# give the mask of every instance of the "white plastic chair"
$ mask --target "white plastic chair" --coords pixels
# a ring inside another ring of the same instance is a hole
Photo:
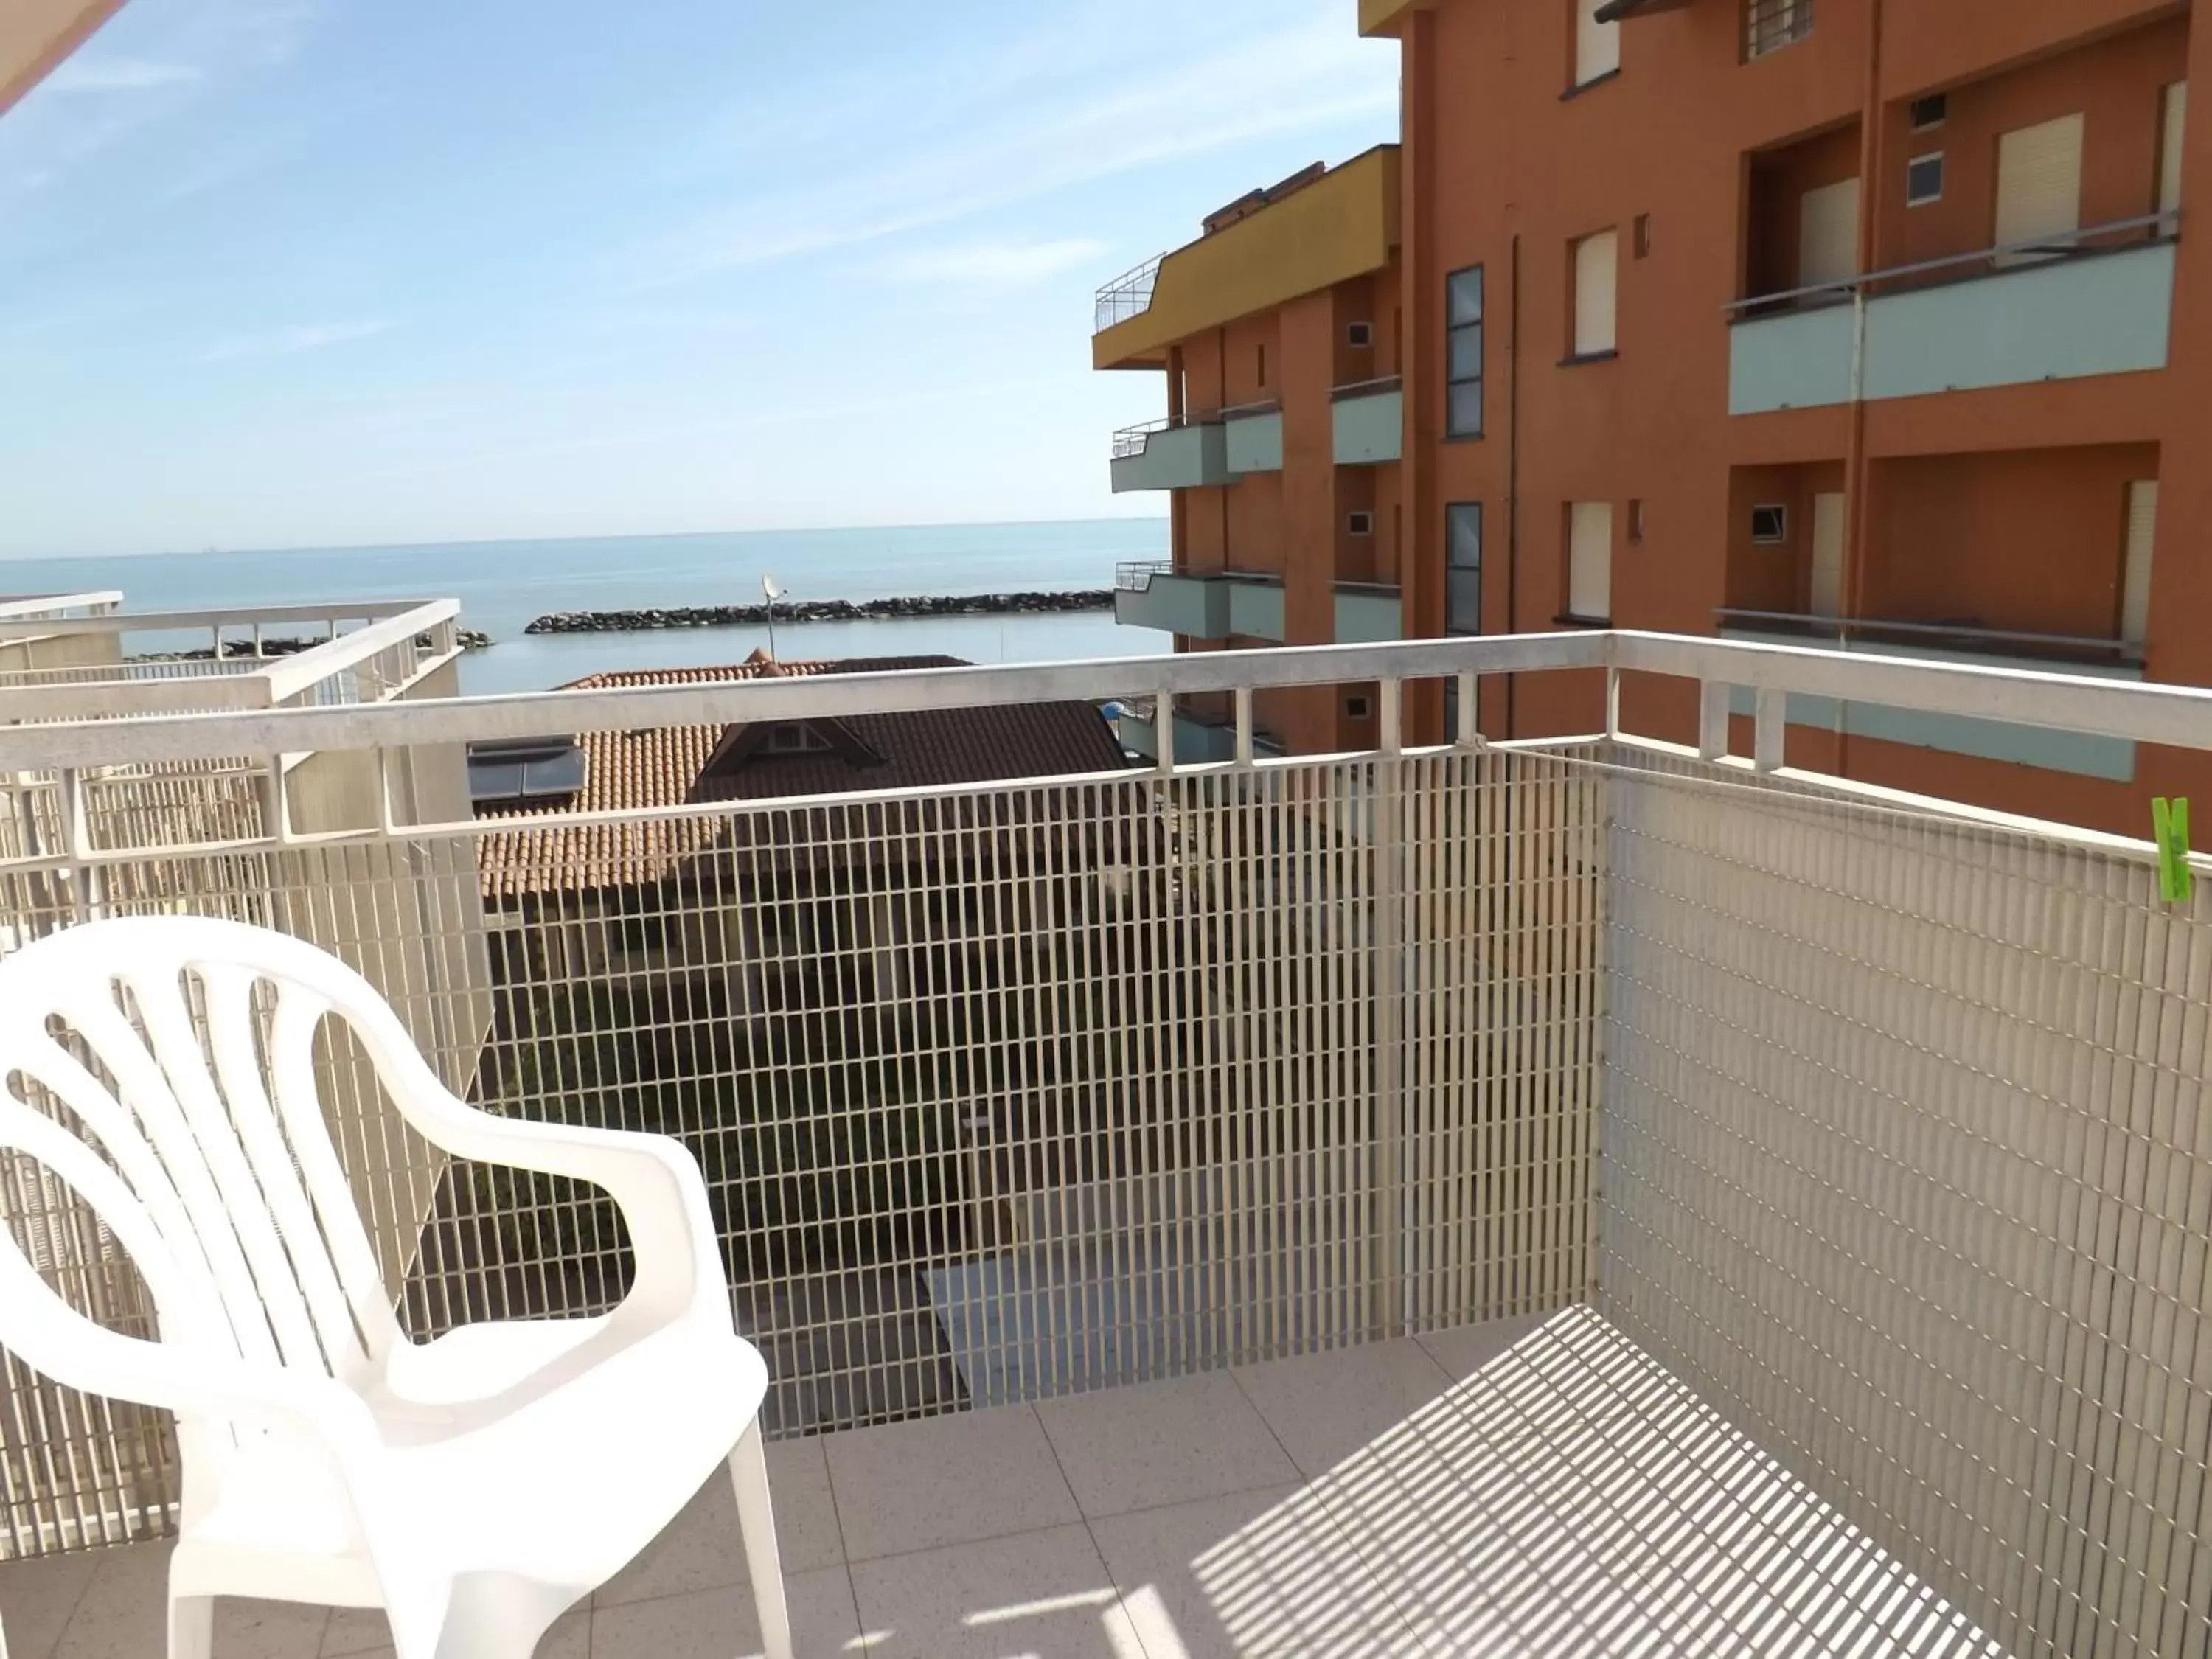
[[[75,1188],[135,1261],[155,1304],[160,1340],[141,1341],[91,1323],[54,1294],[0,1226],[0,1345],[68,1385],[175,1412],[183,1464],[182,1524],[168,1578],[170,1659],[209,1659],[214,1596],[229,1595],[387,1609],[398,1659],[524,1659],[556,1618],[650,1543],[725,1457],[732,1473],[767,1655],[791,1659],[790,1638],[757,1415],[768,1378],[762,1358],[737,1334],[701,1172],[678,1144],[658,1137],[499,1119],[466,1106],[441,1085],[383,999],[352,969],[304,942],[231,922],[164,916],[95,922],[29,945],[0,963],[0,1148],[25,1152]],[[331,1139],[315,1086],[311,1044],[326,1013],[349,1023],[398,1110],[427,1139],[458,1156],[568,1176],[605,1188],[626,1217],[636,1266],[632,1292],[605,1316],[467,1325],[423,1346],[405,1340]],[[106,1156],[22,1100],[18,1077],[35,1079],[73,1112]],[[48,1032],[55,1014],[89,1047],[117,1084],[112,1093]],[[252,1000],[257,982],[273,988],[264,1066]],[[188,972],[203,985],[208,1065],[183,981]],[[127,987],[148,1042],[118,1000]]]

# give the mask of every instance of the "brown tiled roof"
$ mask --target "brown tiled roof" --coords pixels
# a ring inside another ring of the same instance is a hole
[[[572,803],[483,813],[484,821],[514,821],[573,812],[638,813],[711,803],[917,788],[1117,770],[1126,763],[1116,737],[1091,703],[1062,702],[848,716],[833,722],[839,734],[882,763],[858,766],[840,753],[759,756],[726,771],[703,775],[730,727],[706,725],[586,733],[580,738],[588,765],[584,789]],[[915,830],[912,808],[878,805],[794,812],[649,818],[487,834],[479,843],[483,891],[494,899],[665,881],[710,847],[839,863]],[[598,674],[563,689],[606,689],[963,666],[961,660],[945,656],[772,663],[759,659],[728,665]]]

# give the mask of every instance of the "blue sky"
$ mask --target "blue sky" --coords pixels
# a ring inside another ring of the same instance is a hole
[[[1357,38],[1352,0],[847,0],[836,5],[711,0],[135,0],[90,45],[0,123],[0,556],[1158,513],[1158,501],[1107,493],[1109,432],[1161,411],[1158,378],[1088,369],[1091,290],[1118,271],[1193,234],[1204,211],[1315,159],[1337,160],[1395,135],[1395,48]]]

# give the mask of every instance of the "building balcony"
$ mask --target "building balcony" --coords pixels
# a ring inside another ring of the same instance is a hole
[[[1112,445],[1112,488],[1115,493],[1221,485],[1230,481],[1225,426],[1216,416],[1186,421],[1161,420],[1116,432]]]
[[[2164,368],[2167,362],[2177,243],[2170,237],[2139,240],[2174,222],[2170,216],[2093,228],[2064,239],[2062,245],[1996,249],[1742,303],[1730,334],[1729,413],[1740,416],[1850,402],[1861,295],[1864,313],[1859,395],[1876,400]],[[2136,237],[2132,245],[2111,246],[2115,236]],[[1903,280],[1926,284],[1897,289]],[[2039,262],[2004,264],[2024,256]]]
[[[1133,562],[1119,567],[1115,596],[1116,621],[1126,625],[1158,629],[1187,637],[1212,641],[1243,638],[1282,642],[1285,635],[1283,582],[1279,574],[1233,571],[1182,572],[1163,562]],[[1402,605],[1398,587],[1376,584],[1338,583],[1334,598],[1335,641],[1340,643],[1377,643],[1402,638]]]
[[[1283,423],[1279,404],[1272,401],[1148,422],[1115,433],[1112,446],[1113,489],[1115,492],[1212,486],[1228,483],[1246,474],[1280,471],[1283,464]]]
[[[1401,453],[1403,436],[1403,396],[1400,377],[1393,377],[1335,388],[1332,395],[1333,442],[1334,459],[1337,465],[1361,465],[1399,460]]]
[[[1995,629],[1965,623],[1854,619],[1724,609],[1716,613],[1723,637],[1753,642],[1999,668],[2029,668],[2124,683],[2141,682],[2145,676],[2141,646],[2116,639]],[[2133,781],[2136,761],[2136,744],[2112,736],[1809,696],[1795,696],[1789,702],[1789,723],[1905,744],[2118,781]],[[1752,693],[1739,690],[1733,711],[1741,715],[1753,712]]]
[[[1226,469],[1235,476],[1282,471],[1283,462],[1283,417],[1279,404],[1273,400],[1224,410],[1222,415],[1225,428]]]
[[[2196,1125],[2212,896],[2167,900],[2150,846],[1787,769],[1790,700],[1811,696],[2212,751],[2212,691],[1735,641],[1597,630],[914,673],[826,672],[516,696],[0,727],[0,780],[315,753],[433,752],[570,731],[610,755],[723,757],[756,725],[889,749],[887,722],[923,709],[976,721],[1149,697],[1156,730],[1185,708],[1230,709],[1228,755],[1115,769],[1091,757],[996,778],[884,783],[884,753],[839,789],[678,791],[676,805],[367,827],[300,844],[150,799],[139,841],[0,854],[0,922],[15,940],[98,915],[187,911],[337,930],[452,1086],[503,1115],[672,1133],[705,1170],[739,1325],[767,1358],[770,1474],[803,1653],[1207,1656],[2193,1653],[2209,1631],[2203,1425],[2212,1419],[2212,1325],[2202,1285],[2212,1147]],[[0,1361],[0,1604],[15,1659],[152,1654],[178,1464],[161,1414],[46,1384]],[[489,1317],[594,1317],[625,1293],[624,1238],[590,1191],[493,1182],[404,1143],[375,1091],[335,1092],[334,1135],[411,1339]],[[757,1651],[725,1482],[716,1481],[548,1641],[566,1657]],[[1693,745],[1632,725],[1539,741],[1403,747],[1395,711],[1408,684],[1506,674],[1672,684],[1700,712]],[[51,1282],[119,1332],[151,1329],[144,1291],[72,1194],[1,1153],[0,1189]],[[1380,699],[1381,748],[1318,757],[1262,753],[1255,705],[1296,687],[1358,688]],[[367,1654],[387,1637],[374,1615],[226,1603],[216,1654]],[[798,742],[754,746],[766,768],[842,764]],[[1753,690],[1750,755],[1729,752],[1734,688]]]

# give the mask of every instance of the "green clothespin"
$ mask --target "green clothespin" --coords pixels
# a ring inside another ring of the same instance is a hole
[[[2161,900],[2170,905],[2188,902],[2193,895],[2193,875],[2188,861],[2190,849],[2189,802],[2186,798],[2154,798],[2153,804],[2154,832],[2159,854],[2159,884]]]

